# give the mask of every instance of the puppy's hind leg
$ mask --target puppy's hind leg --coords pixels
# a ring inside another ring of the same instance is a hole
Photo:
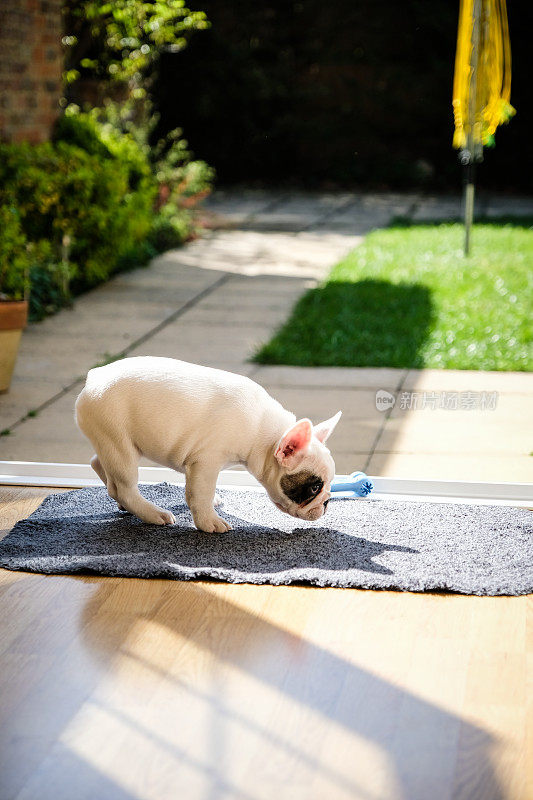
[[[109,496],[116,501],[117,499],[116,485],[111,481],[110,482],[98,456],[95,454],[91,459],[90,464],[93,469],[107,487]],[[119,510],[126,510],[119,502],[118,504]]]
[[[96,453],[90,460],[90,465],[95,472],[105,485],[107,486],[107,477],[104,469]]]

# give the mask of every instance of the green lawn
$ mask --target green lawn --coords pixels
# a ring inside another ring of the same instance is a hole
[[[254,360],[262,363],[313,366],[365,366],[532,371],[533,253],[533,219],[479,222],[473,228],[471,257],[465,258],[462,251],[463,225],[456,223],[422,225],[398,223],[392,227],[371,233],[364,242],[335,267],[321,285],[307,292],[296,304],[289,319],[266,345],[255,354]]]

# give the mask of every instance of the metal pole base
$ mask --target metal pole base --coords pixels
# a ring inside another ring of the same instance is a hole
[[[474,204],[474,184],[469,182],[470,183],[465,184],[464,201],[465,209],[465,228],[464,251],[465,256],[468,256],[470,252],[471,228],[473,222]]]

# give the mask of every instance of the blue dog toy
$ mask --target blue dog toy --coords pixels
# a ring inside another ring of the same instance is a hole
[[[350,481],[342,481],[335,478],[331,485],[331,492],[345,492],[354,497],[366,497],[373,489],[373,485],[372,483],[366,474],[360,471],[356,471],[350,475]]]

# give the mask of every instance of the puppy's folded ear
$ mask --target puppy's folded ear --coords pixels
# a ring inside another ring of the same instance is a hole
[[[342,414],[341,410],[331,418],[316,425],[313,430],[315,436],[323,443],[327,440],[335,428]]]
[[[294,469],[303,458],[311,441],[313,430],[312,422],[308,419],[304,418],[295,423],[283,436],[279,442],[275,453],[275,457],[281,465],[289,469]]]

